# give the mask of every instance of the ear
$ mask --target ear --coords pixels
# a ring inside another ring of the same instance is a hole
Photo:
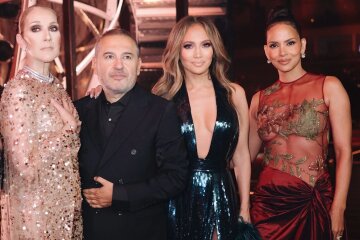
[[[16,40],[17,44],[21,47],[19,48],[26,49],[27,47],[27,46],[26,42],[23,37],[19,34],[16,34]]]
[[[267,59],[270,60],[268,56],[269,56],[268,53],[268,49],[267,45],[264,45],[264,51]]]
[[[141,67],[142,61],[140,57],[139,57],[138,61],[137,72],[137,76],[141,75],[140,74]]]
[[[302,38],[301,41],[301,54],[305,53],[306,49],[306,45],[307,43],[305,38]]]

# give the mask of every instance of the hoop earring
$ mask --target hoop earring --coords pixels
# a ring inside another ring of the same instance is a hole
[[[271,62],[271,60],[267,59],[267,63],[270,64]]]
[[[306,56],[305,52],[304,54],[303,52],[301,55],[301,59],[302,57],[304,59]]]

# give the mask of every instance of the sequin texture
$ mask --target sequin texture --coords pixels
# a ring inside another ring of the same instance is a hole
[[[5,87],[1,101],[1,111],[0,115],[1,133],[4,139],[5,157],[5,170],[4,193],[1,200],[2,216],[1,239],[82,239],[81,199],[80,180],[78,169],[77,154],[80,144],[77,132],[63,130],[63,122],[58,112],[50,103],[51,98],[60,102],[64,99],[73,109],[73,103],[57,79],[50,83],[40,82],[25,70],[21,70]]]
[[[235,238],[235,232],[237,219],[239,212],[239,204],[237,196],[235,178],[232,170],[228,167],[237,143],[238,137],[238,120],[235,112],[227,100],[226,91],[214,81],[214,86],[216,95],[217,111],[217,118],[215,124],[213,135],[209,152],[205,159],[199,159],[197,155],[195,131],[192,119],[190,106],[185,86],[183,86],[179,92],[174,98],[177,108],[178,115],[181,120],[181,130],[186,142],[188,152],[190,159],[191,174],[186,189],[181,196],[171,200],[169,206],[169,235],[168,239],[185,240],[212,240],[214,231],[218,240],[231,240]]]

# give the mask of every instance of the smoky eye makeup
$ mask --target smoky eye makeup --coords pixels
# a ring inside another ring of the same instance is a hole
[[[37,32],[41,30],[41,26],[36,24],[37,25],[32,25],[30,28],[31,31],[33,32]]]
[[[59,26],[54,24],[55,25],[52,25],[49,27],[50,31],[55,32],[59,30]]]
[[[202,46],[206,48],[211,47],[212,47],[212,43],[209,41],[207,41],[203,43]]]
[[[186,43],[183,43],[183,48],[188,49],[192,48],[193,44],[188,42],[184,42]]]

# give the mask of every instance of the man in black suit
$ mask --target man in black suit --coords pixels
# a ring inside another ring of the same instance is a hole
[[[75,102],[82,124],[80,135],[81,143],[79,154],[79,164],[84,198],[83,205],[84,238],[94,240],[151,240],[166,240],[167,200],[179,194],[184,188],[187,176],[188,163],[186,150],[180,131],[178,120],[173,103],[156,96],[144,90],[135,83],[140,71],[141,61],[137,44],[129,34],[119,29],[115,29],[104,34],[98,41],[95,48],[95,56],[93,60],[93,67],[103,87],[103,91],[97,99],[86,97]]]

